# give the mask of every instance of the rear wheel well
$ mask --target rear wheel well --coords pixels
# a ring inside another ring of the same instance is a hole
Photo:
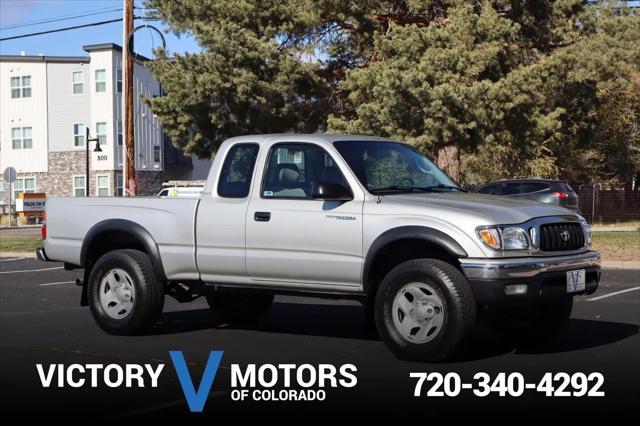
[[[103,255],[113,250],[130,249],[138,250],[148,255],[150,254],[146,249],[145,245],[141,242],[139,238],[130,232],[122,230],[109,230],[100,233],[94,236],[85,255],[83,267],[87,270],[91,270],[96,261]]]
[[[439,244],[427,240],[416,238],[404,238],[389,243],[377,252],[371,262],[371,268],[369,272],[365,283],[367,296],[372,297],[374,296],[379,284],[391,269],[400,264],[407,261],[417,259],[428,258],[441,260],[452,265],[460,270],[460,264],[457,256],[453,254]]]

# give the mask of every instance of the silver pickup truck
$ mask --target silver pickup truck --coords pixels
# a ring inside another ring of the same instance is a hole
[[[216,155],[203,193],[198,198],[49,198],[46,209],[46,240],[36,253],[41,260],[63,261],[67,269],[83,268],[81,304],[88,305],[95,320],[104,331],[114,334],[139,334],[152,327],[162,310],[165,294],[187,302],[203,294],[216,315],[226,322],[254,321],[268,310],[275,294],[290,293],[360,299],[365,307],[366,324],[376,324],[374,329],[398,358],[417,360],[440,360],[450,355],[467,334],[479,314],[488,314],[492,324],[522,336],[545,337],[559,329],[570,316],[573,296],[594,293],[600,280],[600,254],[590,250],[591,232],[584,218],[567,209],[533,202],[469,193],[459,188],[426,157],[408,145],[381,138],[351,136],[290,134],[245,136],[225,140]]]

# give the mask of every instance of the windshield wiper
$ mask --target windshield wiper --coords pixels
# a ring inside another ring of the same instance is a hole
[[[421,187],[410,186],[398,185],[393,185],[388,187],[376,188],[371,190],[372,193],[383,192],[403,191],[406,192],[425,192],[429,190]]]
[[[405,191],[408,192],[442,192],[442,190],[454,189],[463,192],[468,192],[463,189],[456,186],[440,184],[438,185],[422,187],[416,186],[394,185],[386,187],[374,189],[370,191],[374,193],[381,192]]]
[[[459,187],[452,185],[438,184],[438,185],[426,187],[424,188],[427,188],[431,190],[446,189],[453,189],[457,190],[461,192],[469,192]]]

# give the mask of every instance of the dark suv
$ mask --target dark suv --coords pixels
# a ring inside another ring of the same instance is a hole
[[[519,179],[517,180],[502,180],[490,183],[477,188],[474,192],[483,194],[507,196],[516,198],[533,200],[545,203],[558,205],[579,212],[578,196],[566,181],[543,179]]]

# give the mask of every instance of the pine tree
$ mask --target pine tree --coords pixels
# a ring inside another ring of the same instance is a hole
[[[166,58],[166,51],[150,65],[168,95],[148,101],[172,140],[186,152],[210,157],[225,138],[239,134],[291,131],[311,132],[319,130],[386,136],[407,142],[432,155],[450,176],[471,186],[495,178],[532,176],[561,177],[580,182],[595,180],[629,180],[640,167],[640,48],[640,16],[614,3],[593,6],[582,0],[509,0],[475,1],[453,0],[344,1],[332,0],[149,0],[148,6],[176,32],[192,32],[204,50],[199,54]]]

